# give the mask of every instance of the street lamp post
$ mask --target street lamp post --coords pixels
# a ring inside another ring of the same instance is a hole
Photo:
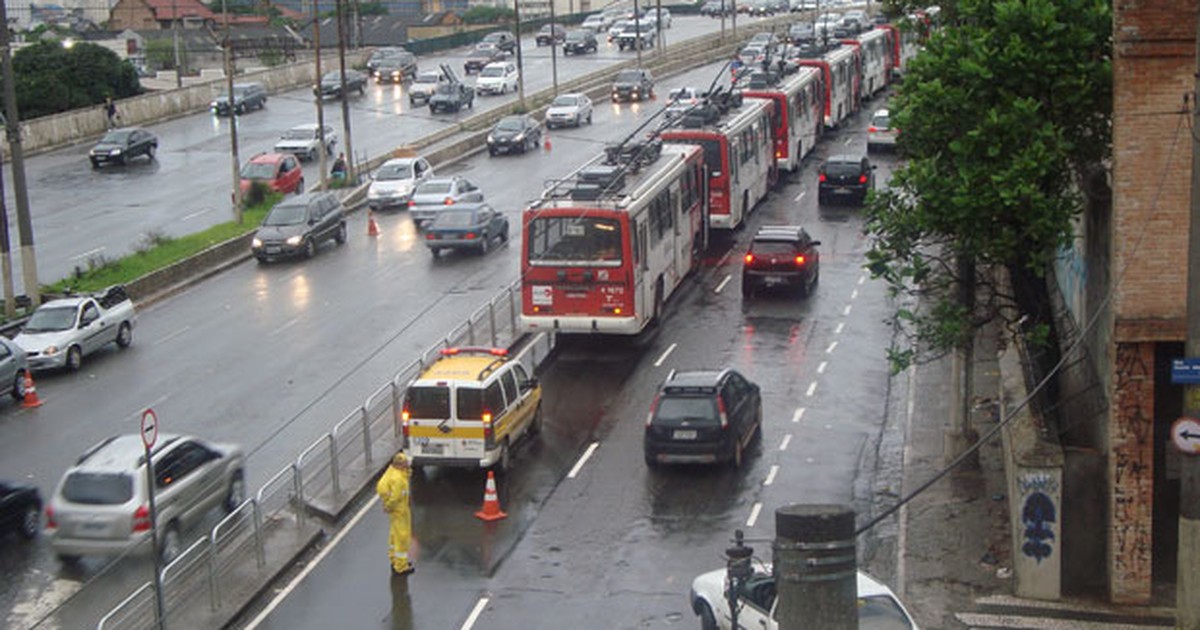
[[[347,90],[346,61],[345,57],[346,49],[346,39],[345,18],[343,6],[343,0],[336,0],[336,13],[338,40],[338,53],[339,57],[341,106],[344,130],[346,161],[345,183],[356,182],[355,175],[356,170],[354,156],[352,148],[351,123]]]
[[[313,90],[317,115],[319,150],[319,173],[322,189],[328,189],[327,158],[323,105],[323,99],[320,89],[320,84],[322,76],[321,65],[321,50],[319,4],[319,0],[312,0],[315,59],[315,69],[316,83]]]
[[[179,20],[177,2],[172,0],[172,21],[174,61],[176,77],[177,88],[182,88],[182,75],[183,69],[181,65],[180,45],[179,38]]]
[[[14,195],[16,207],[23,277],[23,287],[31,308],[40,305],[40,286],[38,280],[36,259],[27,185],[25,176],[21,135],[10,44],[5,3],[0,1],[0,72],[3,78],[3,93],[6,134],[10,148]]]
[[[223,37],[224,69],[226,77],[226,86],[229,102],[230,138],[232,182],[232,191],[231,196],[235,220],[239,225],[243,223],[240,177],[240,163],[238,143],[236,98],[234,90],[234,56],[230,31],[229,15],[227,9],[226,0],[222,0],[221,4],[224,21]]]
[[[519,106],[523,112],[526,106],[525,97],[524,78],[521,37],[520,0],[514,0],[514,12],[516,27],[515,26],[516,53],[518,72],[518,92]]]
[[[550,0],[549,4],[550,10],[550,15],[551,35],[550,42],[552,66],[552,73],[553,93],[556,98],[558,94],[557,59],[556,56],[556,37],[554,29],[556,25],[555,20],[555,0]]]

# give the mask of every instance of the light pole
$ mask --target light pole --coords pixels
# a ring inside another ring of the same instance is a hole
[[[23,288],[32,308],[40,305],[40,286],[38,280],[32,225],[24,166],[18,107],[15,91],[15,77],[13,69],[5,3],[0,2],[0,72],[3,78],[3,92],[6,134],[10,150],[14,193],[17,215],[23,277]]]
[[[354,155],[352,150],[351,123],[348,101],[345,50],[346,43],[345,20],[343,5],[343,0],[335,0],[338,40],[338,50],[340,74],[340,85],[341,105],[345,142],[345,153],[347,154],[345,182],[349,183],[355,181],[355,164]]]
[[[241,225],[243,221],[240,179],[240,162],[238,144],[237,121],[237,103],[234,88],[234,56],[230,32],[229,15],[227,11],[226,0],[221,0],[222,12],[224,19],[223,40],[224,66],[229,103],[231,164],[232,180],[232,190],[231,197],[233,205],[233,211],[236,223]]]
[[[558,92],[557,67],[556,50],[556,33],[554,29],[556,25],[555,20],[555,0],[549,0],[550,14],[551,37],[549,42],[551,50],[553,95],[557,98]]]
[[[321,50],[319,4],[319,0],[313,0],[313,20],[316,82],[313,90],[317,115],[319,150],[319,173],[322,189],[328,189],[327,158],[323,105],[323,98],[320,87],[322,77],[321,66]]]
[[[181,63],[179,36],[179,18],[176,0],[172,0],[172,22],[173,38],[174,62],[176,73],[176,79],[177,88],[182,88],[182,74],[183,70]]]
[[[642,45],[644,40],[642,38],[642,21],[640,12],[640,8],[638,0],[634,0],[634,18],[633,18],[635,29],[635,46],[637,62],[637,67],[642,68]]]
[[[515,26],[516,53],[518,72],[518,92],[519,106],[522,111],[526,109],[524,82],[524,75],[522,57],[521,34],[520,0],[514,0],[514,12],[516,27]]]

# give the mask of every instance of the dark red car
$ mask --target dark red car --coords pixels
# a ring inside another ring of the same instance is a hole
[[[258,181],[267,184],[272,191],[284,193],[301,193],[304,189],[304,179],[302,170],[296,157],[292,154],[276,153],[272,152],[255,155],[243,166],[240,173],[241,180],[240,185],[243,194],[247,192],[253,182]]]

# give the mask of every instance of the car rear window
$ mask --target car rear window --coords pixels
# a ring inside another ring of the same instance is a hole
[[[681,426],[685,421],[691,426],[715,425],[719,423],[719,419],[714,399],[710,396],[667,396],[660,399],[654,415],[653,424],[668,427]]]
[[[449,395],[449,388],[442,386],[414,386],[407,389],[405,407],[412,418],[435,418],[440,419],[449,418],[450,414]]]
[[[445,194],[451,191],[451,182],[426,182],[417,187],[416,194]]]
[[[119,505],[130,501],[133,495],[133,481],[131,475],[124,473],[111,473],[83,472],[72,472],[67,476],[62,489],[62,496],[67,500],[73,503],[92,505]]]
[[[838,177],[858,176],[861,172],[861,165],[856,162],[832,162],[825,165],[825,171],[827,175]]]
[[[483,390],[472,388],[457,388],[456,393],[457,417],[460,420],[481,420],[484,408],[484,403]]]
[[[889,115],[875,115],[870,122],[872,126],[885,129],[889,127]]]
[[[771,241],[755,241],[752,246],[752,252],[759,255],[783,254],[785,255],[795,253],[795,248],[793,244],[787,242]]]

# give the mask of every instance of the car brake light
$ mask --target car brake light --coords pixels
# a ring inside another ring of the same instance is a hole
[[[469,240],[473,240],[477,238],[477,234],[473,232],[468,232],[465,236],[465,238]]]
[[[802,266],[804,265],[806,261],[804,256],[802,255],[798,255],[795,257],[795,261],[798,266]]]
[[[55,514],[52,506],[46,506],[45,512],[47,521],[45,526],[50,529],[57,529],[57,524],[55,518]]]
[[[859,184],[866,184],[868,179],[867,175],[864,174],[859,176]]]
[[[879,130],[874,126],[871,126],[868,128],[868,132],[871,133],[875,133]]]
[[[141,505],[134,512],[133,517],[132,532],[145,532],[151,529],[151,525],[149,510],[146,505]]]
[[[658,406],[661,398],[661,394],[657,394],[652,402],[646,421],[646,426],[650,427]]]
[[[825,182],[826,180],[826,176],[824,173],[820,173],[819,176],[819,182]]]
[[[754,262],[754,258],[753,254],[749,253],[747,253],[744,258],[746,264],[750,264]]]
[[[723,399],[718,395],[717,401],[720,420],[720,425],[722,429],[728,429],[728,421],[726,409]]]
[[[450,197],[448,197],[444,199],[444,205],[453,205],[454,203],[454,199]]]
[[[492,445],[494,442],[494,436],[492,422],[492,414],[485,410],[482,415],[481,418],[483,426],[483,435],[486,445]]]
[[[425,238],[428,240],[434,240],[436,239],[436,235],[432,233],[426,233]]]
[[[411,207],[415,207],[416,203],[415,200],[410,199],[407,204],[411,209]]]

